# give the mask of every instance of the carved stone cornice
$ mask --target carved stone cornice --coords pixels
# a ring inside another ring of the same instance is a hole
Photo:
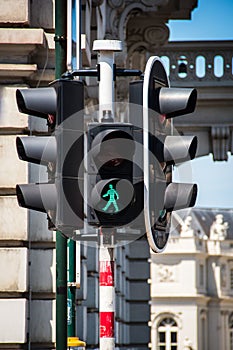
[[[132,0],[106,0],[106,38],[112,39],[116,39],[124,41],[125,36],[124,32],[129,18],[132,14],[142,15],[147,14],[157,15],[166,22],[169,19],[176,18],[182,19],[186,19],[191,17],[191,12],[197,5],[197,0],[186,0],[185,2],[182,0],[142,0],[138,1]]]
[[[157,12],[159,7],[164,6],[171,0],[143,0],[139,1],[129,0],[123,1],[125,0],[108,0],[106,7],[106,15],[107,13],[106,20],[107,18],[106,25],[106,30],[105,34],[106,38],[112,39],[116,39],[120,40],[125,41],[125,31],[128,19],[132,14],[137,15],[145,13]]]
[[[106,21],[105,38],[109,39],[113,39],[122,40],[124,43],[126,39],[126,29],[130,18],[136,19],[137,18],[143,18],[145,17],[150,19],[151,23],[155,23],[155,15],[160,13],[161,9],[165,7],[174,0],[143,0],[139,1],[129,0],[108,0],[106,6]],[[149,34],[154,38],[154,30]],[[160,20],[161,24],[164,20]],[[164,22],[167,20],[167,15],[166,18]]]
[[[231,150],[231,136],[230,127],[226,125],[216,125],[211,127],[211,133],[212,147],[213,159],[216,161],[226,161],[228,158],[228,151]]]
[[[160,47],[167,43],[169,36],[169,29],[166,25],[161,19],[155,20],[155,18],[151,16],[139,16],[141,17],[136,17],[129,20],[127,30],[127,40],[128,56],[127,65],[131,68],[136,68],[144,70],[146,61],[149,55],[158,53]]]
[[[165,23],[172,18],[190,18],[191,11],[197,6],[197,0],[186,0],[185,3],[180,0],[142,0],[138,1],[132,0],[106,0],[105,5],[105,15],[106,19],[105,24],[105,39],[116,39],[128,43],[124,50],[124,56],[128,50],[128,55],[134,51],[140,50],[141,42],[146,51],[150,52],[154,52],[156,48],[164,44],[168,40],[169,34],[169,30]]]

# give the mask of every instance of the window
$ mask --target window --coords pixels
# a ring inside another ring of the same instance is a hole
[[[229,349],[232,350],[233,350],[233,313],[230,313],[228,322],[229,326],[229,337],[230,345]]]
[[[200,350],[204,350],[208,349],[207,342],[207,322],[207,311],[204,309],[203,308],[200,312],[200,336],[201,341],[200,342]]]
[[[206,335],[205,328],[205,320],[203,317],[201,320],[201,331],[202,337],[201,335],[202,346],[202,350],[206,349],[205,348],[205,333]]]
[[[159,323],[158,328],[158,338],[157,349],[160,350],[177,350],[177,346],[178,342],[177,337],[177,332],[178,328],[176,323],[174,319],[168,317],[166,318],[165,318]]]
[[[226,264],[221,264],[220,271],[220,284],[222,288],[226,288],[227,284],[227,269]]]
[[[202,264],[200,264],[200,287],[203,287],[204,285],[204,265]]]
[[[230,268],[230,289],[233,290],[233,268]]]

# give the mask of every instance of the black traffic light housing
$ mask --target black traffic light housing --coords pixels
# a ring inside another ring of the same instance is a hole
[[[176,134],[170,118],[177,117],[194,111],[197,97],[196,89],[170,88],[169,82],[166,72],[161,60],[157,57],[151,57],[147,64],[143,80],[134,81],[130,85],[130,91],[129,100],[131,108],[130,117],[130,122],[136,124],[141,133],[138,133],[139,142],[143,145],[143,168],[141,172],[144,177],[145,188],[144,199],[144,207],[146,231],[149,244],[154,252],[161,252],[166,246],[170,232],[171,211],[191,207],[195,204],[197,193],[197,184],[172,183],[172,165],[183,162],[194,158],[196,153],[197,145],[197,138],[194,136],[180,136]]]
[[[111,227],[123,226],[133,222],[143,208],[139,205],[143,190],[143,181],[137,182],[134,176],[135,144],[134,137],[134,128],[131,124],[125,123],[89,123],[87,135],[88,142],[88,154],[87,159],[88,177],[87,182],[88,186],[87,195],[88,200],[87,211],[87,223],[94,226]]]
[[[48,135],[44,136],[39,136],[17,137],[16,141],[16,145],[19,158],[26,161],[47,166],[49,176],[48,183],[17,185],[16,192],[19,205],[26,208],[47,213],[49,218],[53,223],[53,228],[57,228],[64,233],[71,234],[74,229],[79,229],[83,227],[83,171],[82,167],[83,153],[83,116],[82,111],[84,107],[84,91],[83,82],[60,79],[51,83],[49,87],[41,88],[17,89],[16,96],[19,111],[23,113],[46,119],[49,126]]]

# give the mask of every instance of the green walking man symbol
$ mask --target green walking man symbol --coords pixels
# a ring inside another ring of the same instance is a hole
[[[111,204],[114,206],[115,210],[115,212],[118,212],[119,210],[118,206],[116,202],[116,200],[117,199],[118,201],[119,197],[118,192],[114,189],[112,184],[109,184],[109,190],[102,196],[103,198],[108,197],[109,197],[109,199],[106,205],[103,209],[104,211],[108,211],[107,210]],[[115,200],[115,196],[116,198]]]

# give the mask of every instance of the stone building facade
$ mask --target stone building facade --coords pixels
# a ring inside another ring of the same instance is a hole
[[[233,210],[202,209],[197,208],[177,212],[173,219],[173,230],[166,249],[164,253],[160,255],[152,254],[151,273],[152,282],[151,293],[152,304],[151,309],[152,349],[173,349],[181,350],[186,349],[201,350],[208,349],[215,350],[222,349],[227,350],[232,348],[232,330],[233,302],[232,298],[233,288],[232,277],[233,271],[232,267],[233,245]]]

